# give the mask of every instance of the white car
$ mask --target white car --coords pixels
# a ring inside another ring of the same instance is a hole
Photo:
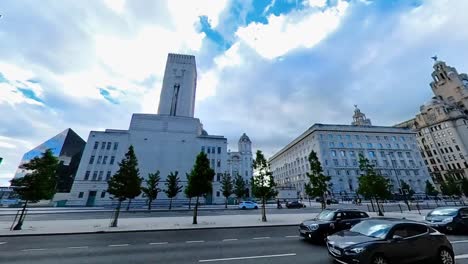
[[[254,202],[250,201],[244,201],[238,204],[240,205],[238,207],[241,209],[258,209],[258,204]]]

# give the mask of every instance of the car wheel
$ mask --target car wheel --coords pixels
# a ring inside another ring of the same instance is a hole
[[[258,209],[258,206],[255,206],[254,209]]]
[[[371,262],[371,264],[389,264],[389,263],[386,258],[382,255],[378,255],[374,256]]]
[[[438,263],[443,264],[454,264],[455,262],[452,251],[446,248],[443,248],[439,250],[438,261]]]
[[[244,207],[243,205],[242,209],[246,209],[245,205]]]

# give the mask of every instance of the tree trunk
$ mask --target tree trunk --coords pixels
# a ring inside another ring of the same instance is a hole
[[[375,210],[373,200],[374,199],[370,198],[371,205],[372,207],[372,211],[375,212]]]
[[[122,201],[120,200],[119,200],[114,216],[114,218],[112,222],[110,227],[117,227],[119,214],[120,212],[121,205]]]
[[[378,216],[384,216],[383,212],[382,211],[379,203],[377,198],[375,198],[377,207],[378,209]]]
[[[197,195],[196,200],[196,201],[194,209],[193,220],[193,224],[197,224],[197,216],[198,204],[199,198]]]
[[[22,230],[22,226],[24,219],[25,216],[24,216],[28,201],[29,200],[26,200],[24,205],[23,206],[20,217],[17,224],[14,228],[13,230]]]
[[[149,199],[148,210],[149,211],[151,211],[151,208],[153,200]]]
[[[126,211],[129,211],[132,199],[129,199],[128,205],[127,206]]]
[[[191,210],[191,202],[192,198],[190,196],[189,201],[189,210]]]
[[[266,213],[266,203],[265,198],[262,198],[262,222],[267,222]]]
[[[173,209],[172,208],[172,199],[174,198],[170,198],[169,210]]]
[[[227,209],[228,201],[228,197],[226,197],[225,202],[225,209]]]

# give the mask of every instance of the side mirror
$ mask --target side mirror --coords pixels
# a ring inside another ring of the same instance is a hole
[[[403,239],[404,238],[398,235],[393,235],[392,240],[395,241],[402,241]]]

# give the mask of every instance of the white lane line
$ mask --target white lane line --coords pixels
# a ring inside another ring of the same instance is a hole
[[[0,245],[6,244],[8,242],[0,242]]]
[[[295,253],[290,253],[286,254],[268,255],[255,256],[241,257],[225,258],[217,259],[213,259],[199,260],[198,262],[202,263],[205,262],[214,262],[223,261],[240,260],[249,259],[268,258],[283,257],[294,256],[297,254]]]
[[[161,245],[168,244],[168,242],[152,242],[154,243],[149,243],[149,245]]]
[[[117,244],[113,245],[108,245],[108,247],[125,247],[130,245],[128,244]]]
[[[202,240],[198,240],[200,241],[186,241],[186,243],[201,243],[206,242]]]
[[[66,248],[70,249],[86,249],[90,247],[87,246],[73,246],[69,247]]]
[[[270,237],[258,237],[256,238],[252,238],[255,240],[261,240],[266,239],[270,239]]]
[[[461,240],[457,241],[451,241],[452,244],[463,243],[468,243],[468,240]]]
[[[232,241],[236,241],[239,239],[223,239],[222,241],[225,242]]]
[[[43,251],[47,249],[44,248],[36,248],[32,249],[26,249],[20,250],[25,252],[28,251]]]
[[[459,255],[455,256],[455,259],[467,259],[468,258],[468,254],[461,254],[463,255]]]
[[[291,235],[293,236],[284,236],[287,238],[297,238],[300,236],[296,235]]]

